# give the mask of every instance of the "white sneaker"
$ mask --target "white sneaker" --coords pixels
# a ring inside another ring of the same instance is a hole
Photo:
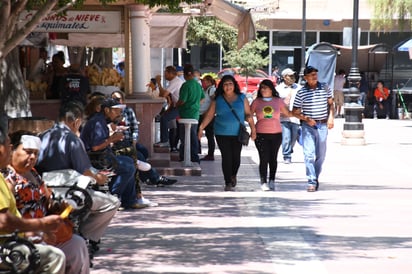
[[[137,161],[137,169],[140,171],[149,171],[151,169],[151,165],[149,163],[138,160]]]
[[[269,189],[274,191],[275,189],[275,184],[273,180],[269,180],[269,185],[268,183]]]
[[[269,191],[270,189],[267,183],[263,183],[262,185],[261,183],[261,190],[264,191]]]
[[[146,205],[152,207],[158,206],[158,203],[152,202],[148,199],[143,197],[142,198],[138,198],[137,203],[141,205]]]

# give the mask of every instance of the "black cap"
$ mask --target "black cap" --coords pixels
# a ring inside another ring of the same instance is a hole
[[[102,103],[101,107],[104,108],[118,108],[123,109],[127,106],[126,105],[122,104],[120,104],[118,100],[111,98],[106,98]]]
[[[304,75],[310,74],[310,73],[314,72],[318,72],[318,69],[314,68],[316,67],[311,66],[307,66],[304,70]]]

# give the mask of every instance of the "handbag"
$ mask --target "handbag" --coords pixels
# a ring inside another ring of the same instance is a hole
[[[241,121],[236,113],[232,107],[227,101],[224,97],[223,94],[222,96],[224,100],[227,104],[238,121],[240,125],[239,130],[238,136],[238,140],[242,145],[247,146],[248,146],[250,137],[249,131],[248,133],[246,126]]]
[[[243,145],[248,146],[250,137],[250,135],[246,128],[246,126],[242,124],[240,124],[240,127],[238,137],[238,141]]]

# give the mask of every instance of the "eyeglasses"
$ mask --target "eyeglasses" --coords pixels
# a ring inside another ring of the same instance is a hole
[[[222,85],[224,86],[232,86],[235,84],[232,82],[227,82]]]

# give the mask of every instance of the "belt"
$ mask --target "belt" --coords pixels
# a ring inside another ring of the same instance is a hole
[[[322,124],[327,123],[327,119],[323,119],[319,120],[313,120],[318,124]]]

